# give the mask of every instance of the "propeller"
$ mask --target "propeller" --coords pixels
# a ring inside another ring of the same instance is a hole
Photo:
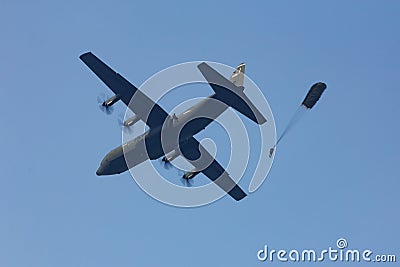
[[[108,115],[110,115],[114,109],[113,108],[112,106],[107,106],[106,107],[105,102],[108,98],[105,94],[102,94],[97,97],[97,101],[99,105],[100,110],[104,112]]]
[[[134,133],[133,132],[133,129],[129,126],[125,125],[124,121],[124,117],[121,113],[118,118],[118,123],[119,125],[123,130],[124,131],[130,134]]]
[[[193,185],[193,181],[194,183],[193,179],[184,178],[183,174],[180,179],[183,185],[187,187],[192,187]]]
[[[188,187],[192,187],[193,185],[194,180],[191,178],[185,178],[185,171],[179,168],[178,168],[169,161],[168,161],[166,157],[164,157],[160,159],[159,162],[166,170],[170,170],[171,168],[175,168],[178,172],[179,178],[180,176],[180,181],[184,186]]]
[[[160,164],[167,170],[169,170],[174,167],[172,163],[169,160],[168,162],[164,156],[161,160],[160,158]]]
[[[193,176],[192,178],[186,178],[186,171],[184,171],[180,169],[178,171],[180,178],[181,183],[185,186],[188,187],[192,187],[194,182]]]

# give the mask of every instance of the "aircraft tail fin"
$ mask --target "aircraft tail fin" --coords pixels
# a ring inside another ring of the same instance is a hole
[[[223,76],[204,62],[200,64],[199,63],[198,67],[202,74],[215,92],[218,100],[235,109],[253,121],[259,124],[262,124],[266,122],[266,119],[245,94],[243,85],[244,77],[244,70],[245,66],[244,63],[240,64],[232,75],[229,81]],[[234,82],[238,83],[237,86]]]
[[[230,78],[230,82],[231,82],[235,85],[239,87],[243,86],[244,82],[244,81],[245,63],[242,63],[237,66],[235,71],[233,73]]]

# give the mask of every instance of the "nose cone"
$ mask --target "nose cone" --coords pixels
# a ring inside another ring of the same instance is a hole
[[[118,147],[118,148],[113,150],[105,156],[96,172],[96,175],[100,176],[107,175],[112,175],[121,173],[127,170],[128,170],[127,164],[126,164],[122,149],[122,147]]]
[[[100,165],[96,172],[96,175],[101,176],[101,175],[105,175],[105,171],[103,165]]]
[[[101,167],[99,167],[96,172],[97,177],[98,176],[102,175],[100,168]]]
[[[99,176],[106,175],[114,174],[112,170],[111,164],[110,163],[107,159],[103,159],[103,160],[100,165],[95,174]]]
[[[121,173],[127,170],[128,169],[124,159],[122,158],[123,159],[111,160],[113,161],[107,160],[103,160],[96,172],[96,175],[101,176],[108,175],[112,175]]]

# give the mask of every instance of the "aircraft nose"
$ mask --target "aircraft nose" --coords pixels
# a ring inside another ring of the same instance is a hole
[[[105,172],[103,164],[101,164],[97,170],[96,173],[97,176],[105,175]]]
[[[118,174],[128,169],[126,165],[125,160],[123,156],[116,159],[112,159],[111,160],[109,156],[106,156],[102,161],[99,167],[96,172],[96,175],[100,176],[104,176],[109,175]]]
[[[103,160],[100,165],[96,172],[97,177],[98,176],[102,176],[111,175],[116,173],[114,169],[115,168],[113,164],[111,164],[111,162],[107,160]]]

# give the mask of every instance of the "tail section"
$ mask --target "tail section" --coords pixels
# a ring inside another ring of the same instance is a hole
[[[230,78],[230,82],[231,82],[238,87],[243,87],[244,82],[245,64],[246,63],[242,63],[238,65],[236,69],[233,73]]]
[[[253,121],[259,124],[262,124],[266,122],[266,119],[245,94],[243,85],[245,64],[243,63],[238,66],[229,81],[215,70],[205,63],[200,63],[198,67],[202,74],[215,92],[218,100],[235,109]]]

